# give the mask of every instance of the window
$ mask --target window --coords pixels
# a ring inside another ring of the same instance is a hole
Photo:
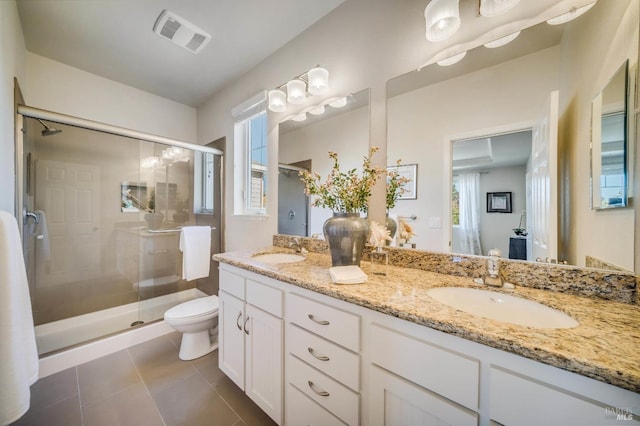
[[[233,110],[234,122],[234,155],[235,161],[234,184],[234,213],[239,214],[266,214],[268,161],[266,100],[264,93],[255,96]]]

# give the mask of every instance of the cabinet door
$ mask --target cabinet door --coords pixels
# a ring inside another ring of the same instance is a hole
[[[237,385],[243,390],[245,389],[245,338],[244,327],[245,321],[244,302],[220,290],[219,295],[219,368]]]
[[[246,340],[246,384],[245,393],[278,424],[282,424],[283,374],[283,321],[278,318],[247,303],[246,307],[247,323],[245,328]]]
[[[370,396],[369,405],[370,409],[369,416],[371,425],[395,425],[412,426],[435,425],[477,426],[478,422],[477,414],[410,382],[377,367],[370,366]]]

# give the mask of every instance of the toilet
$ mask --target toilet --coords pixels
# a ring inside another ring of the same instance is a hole
[[[164,321],[178,331],[183,333],[179,354],[180,360],[190,360],[198,358],[211,352],[218,348],[217,333],[217,324],[218,308],[219,304],[218,297],[214,295],[195,299],[182,303],[167,310],[164,315]]]

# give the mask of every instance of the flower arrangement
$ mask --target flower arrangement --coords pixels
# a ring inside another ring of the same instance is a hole
[[[396,170],[388,170],[387,173],[386,196],[386,207],[388,211],[395,207],[398,197],[408,191],[405,186],[410,180],[410,179],[404,176],[400,176]],[[400,165],[401,160],[399,158],[395,164]]]
[[[321,177],[317,172],[312,174],[308,171],[301,171],[299,174],[305,185],[305,193],[316,198],[312,201],[312,206],[328,208],[336,212],[350,213],[367,212],[367,202],[371,194],[371,189],[385,170],[371,166],[371,159],[374,153],[378,151],[378,147],[370,147],[368,155],[364,159],[360,176],[354,168],[345,172],[341,172],[337,153],[329,151],[329,156],[333,161],[333,166],[326,180],[321,183]]]
[[[527,211],[523,210],[521,212],[519,224],[517,228],[513,228],[514,233],[518,236],[520,236],[524,237],[528,235],[528,233],[524,227],[523,229],[523,223],[525,218],[526,212]]]
[[[399,222],[399,237],[404,243],[408,243],[411,238],[416,235],[414,231],[412,226],[402,219],[400,219]]]

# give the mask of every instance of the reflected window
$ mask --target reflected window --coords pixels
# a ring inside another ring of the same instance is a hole
[[[460,226],[460,204],[459,197],[460,199],[458,186],[459,184],[458,180],[455,176],[453,180],[452,191],[451,203],[452,219],[452,226]]]
[[[265,214],[267,198],[267,127],[266,98],[264,93],[260,93],[232,110],[234,118],[234,170],[234,214]]]

